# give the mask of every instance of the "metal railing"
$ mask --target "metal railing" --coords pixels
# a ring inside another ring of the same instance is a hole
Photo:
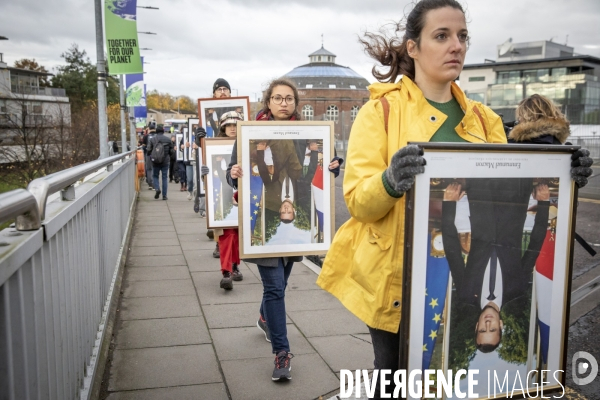
[[[16,227],[0,231],[0,400],[27,399],[89,399],[96,372],[96,366],[117,278],[130,227],[135,197],[135,151],[91,162],[32,181],[27,190],[19,189],[0,195],[0,222],[17,218]]]
[[[33,86],[11,85],[11,92],[16,94],[37,95],[49,96],[60,97],[66,97],[66,89],[62,88],[42,87]]]

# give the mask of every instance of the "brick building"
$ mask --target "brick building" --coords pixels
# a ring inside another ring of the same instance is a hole
[[[309,63],[295,68],[283,76],[294,82],[298,87],[300,99],[299,106],[304,120],[330,120],[336,122],[336,137],[342,135],[346,137],[349,133],[349,127],[360,109],[369,99],[368,81],[350,68],[335,63],[336,55],[321,47],[320,49],[309,55]]]

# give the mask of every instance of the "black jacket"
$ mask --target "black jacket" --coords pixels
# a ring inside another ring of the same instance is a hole
[[[168,166],[170,163],[170,159],[171,155],[174,150],[173,145],[170,139],[163,134],[165,133],[158,133],[152,138],[148,139],[147,152],[150,156],[154,148],[155,144],[159,142],[163,143],[164,149],[164,156],[163,163],[159,166]]]
[[[466,266],[461,253],[461,247],[455,223],[456,201],[446,201],[442,202],[442,235],[444,250],[450,267],[452,278],[455,283],[459,301],[470,304],[480,309],[480,298],[485,271],[494,246],[500,264],[503,286],[503,305],[525,294],[531,278],[531,274],[545,238],[548,225],[549,201],[538,201],[537,211],[529,245],[525,253],[521,256],[523,229],[527,213],[529,199],[533,188],[533,180],[529,178],[514,179],[494,178],[466,179],[466,189],[468,196],[471,226],[471,244]]]

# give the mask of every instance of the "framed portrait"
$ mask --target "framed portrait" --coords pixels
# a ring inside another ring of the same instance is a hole
[[[325,254],[333,238],[334,221],[334,185],[333,176],[328,170],[328,165],[334,154],[333,141],[333,122],[269,121],[254,122],[238,122],[237,157],[244,173],[242,178],[238,180],[238,188],[240,240],[240,258],[273,257],[297,255]]]
[[[407,215],[404,306],[402,334],[408,336],[408,346],[401,350],[401,361],[410,370],[434,370],[453,371],[453,395],[466,392],[471,383],[477,398],[504,398],[527,391],[540,395],[543,386],[544,396],[565,386],[571,273],[577,190],[570,176],[571,155],[579,146],[562,146],[418,143],[424,148],[425,172],[417,176],[406,205]],[[466,374],[459,379],[456,372],[479,370],[472,381]],[[433,374],[432,393],[439,383]]]
[[[195,132],[199,124],[199,118],[188,118],[188,122],[186,132],[184,138],[184,143],[189,142],[191,147],[184,147],[184,161],[191,161],[194,157],[193,148],[190,144],[194,143],[195,137]]]
[[[176,137],[176,160],[179,161],[183,161],[184,159],[184,153],[181,148],[180,145],[184,136],[184,133],[179,133],[175,135]],[[185,129],[182,130],[185,132]]]
[[[234,189],[227,183],[226,176],[226,172],[230,162],[235,138],[214,138],[202,139],[202,149],[203,157],[210,172],[205,178],[206,196],[206,214],[207,228],[211,229],[216,228],[232,228],[238,226],[238,204],[234,197]]]
[[[204,98],[198,99],[198,113],[201,126],[205,129],[207,138],[212,138],[218,135],[220,117],[226,112],[232,111],[236,111],[243,115],[245,121],[249,121],[250,106],[249,97],[245,96],[243,97],[215,98]]]

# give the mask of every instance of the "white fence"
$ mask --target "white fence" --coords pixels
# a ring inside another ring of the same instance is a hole
[[[21,189],[0,195],[0,221],[17,218],[16,227],[3,230],[0,234],[0,400],[49,399],[63,400],[89,398],[91,385],[95,374],[98,354],[103,337],[114,285],[120,266],[125,243],[131,225],[132,209],[135,203],[135,151],[82,165],[33,181],[26,190]]]

